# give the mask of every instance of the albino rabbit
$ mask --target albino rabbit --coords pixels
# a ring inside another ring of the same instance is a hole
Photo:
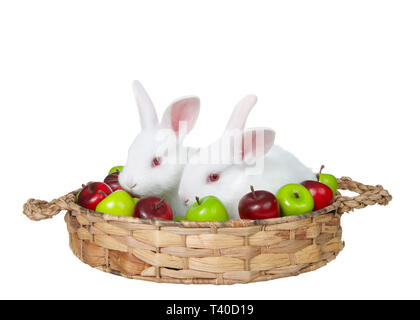
[[[267,128],[258,128],[243,130],[250,108],[237,106],[221,139],[208,147],[193,155],[184,169],[179,188],[179,195],[188,207],[194,202],[196,196],[201,197],[212,195],[218,197],[224,204],[229,213],[231,219],[239,219],[238,204],[241,198],[250,191],[250,185],[254,186],[255,190],[266,190],[275,194],[281,186],[291,183],[299,183],[305,180],[314,180],[315,176],[311,170],[303,165],[296,157],[278,146],[273,146],[276,132]],[[202,163],[200,154],[210,154],[215,150],[219,150],[224,141],[228,141],[231,147],[235,138],[239,143],[236,148],[230,147],[228,157],[230,161],[223,163]],[[258,168],[257,164],[264,165],[259,172],[250,172]]]
[[[182,145],[184,137],[194,126],[200,112],[200,101],[198,97],[184,97],[173,102],[166,110],[160,123],[153,105],[148,95],[139,82],[135,80],[133,88],[140,116],[142,130],[135,139],[129,150],[127,163],[119,176],[119,181],[122,187],[134,194],[142,196],[156,196],[163,197],[171,206],[175,216],[185,214],[185,206],[178,196],[178,188],[183,169],[186,161],[179,161],[180,154],[186,154],[190,151]],[[162,139],[165,132],[172,133],[172,139]]]

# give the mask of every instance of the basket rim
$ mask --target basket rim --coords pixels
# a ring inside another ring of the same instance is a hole
[[[139,225],[151,225],[156,226],[159,230],[160,226],[194,228],[219,228],[261,226],[277,224],[293,223],[302,220],[307,219],[326,214],[332,214],[339,216],[346,212],[350,212],[356,209],[361,209],[371,205],[386,205],[393,199],[387,190],[380,185],[368,185],[352,180],[350,177],[344,176],[337,179],[338,183],[338,190],[347,190],[356,193],[356,196],[343,196],[338,192],[332,204],[320,210],[297,216],[280,217],[262,220],[250,220],[234,219],[223,222],[211,221],[189,221],[183,220],[179,221],[167,220],[143,219],[105,214],[84,208],[75,203],[76,195],[82,188],[77,189],[49,202],[32,198],[27,200],[23,207],[23,212],[29,219],[37,221],[51,218],[63,210],[67,210],[71,214],[76,216],[81,215],[94,222],[114,221],[128,224]]]
[[[292,222],[317,216],[328,213],[337,213],[340,203],[337,198],[340,194],[338,191],[337,194],[334,198],[334,202],[330,205],[322,209],[304,214],[293,216],[289,216],[257,220],[243,219],[231,219],[227,221],[194,221],[182,220],[178,221],[172,220],[150,219],[146,219],[134,217],[128,217],[108,214],[99,212],[85,208],[79,205],[73,200],[72,207],[75,205],[77,209],[81,213],[94,218],[100,218],[106,221],[114,221],[137,224],[145,224],[158,226],[171,227],[200,228],[225,228],[246,227],[266,225],[279,224]],[[81,188],[70,193],[75,197]]]

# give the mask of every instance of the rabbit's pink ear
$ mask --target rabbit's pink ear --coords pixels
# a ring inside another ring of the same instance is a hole
[[[163,116],[161,123],[161,128],[167,128],[171,129],[175,132],[177,136],[183,136],[189,133],[193,128],[198,118],[200,110],[200,101],[198,97],[193,96],[181,98],[172,103],[166,110]]]
[[[255,161],[259,157],[265,155],[272,147],[274,143],[275,137],[275,133],[272,129],[266,128],[253,128],[255,129],[244,130],[242,137],[242,160],[248,163]]]
[[[133,89],[135,97],[139,112],[141,125],[143,129],[153,128],[158,125],[158,120],[157,116],[156,111],[150,98],[140,82],[136,80],[133,83]]]
[[[247,95],[239,101],[234,110],[232,114],[226,127],[225,132],[237,130],[243,130],[245,127],[246,121],[251,110],[257,102],[257,97],[254,95]]]

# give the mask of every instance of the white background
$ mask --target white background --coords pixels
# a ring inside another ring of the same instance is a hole
[[[73,1],[17,1],[0,3],[0,50],[1,162],[0,297],[5,298],[250,299],[329,298],[419,298],[419,181],[420,33],[420,7],[417,1]],[[253,284],[227,286],[169,285],[130,280],[97,271],[82,263],[70,252],[63,214],[47,221],[32,222],[22,214],[22,205],[28,198],[53,199],[79,187],[84,182],[103,179],[111,166],[125,163],[128,148],[140,128],[131,88],[131,81],[138,78],[147,89],[160,114],[173,99],[185,95],[199,95],[202,102],[201,117],[186,143],[196,146],[204,145],[216,139],[221,132],[235,103],[246,93],[256,93],[260,99],[249,119],[248,126],[270,126],[277,131],[276,143],[291,151],[310,167],[317,169],[324,163],[328,172],[370,184],[383,184],[395,197],[388,207],[370,207],[344,216],[342,222],[346,247],[336,260],[322,269],[295,277]]]

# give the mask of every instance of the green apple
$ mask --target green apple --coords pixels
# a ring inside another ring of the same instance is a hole
[[[122,171],[124,167],[122,166],[115,166],[113,167],[109,170],[108,175],[114,172],[120,172]]]
[[[187,218],[183,216],[178,216],[180,217],[174,217],[173,220],[176,221],[189,220]]]
[[[319,172],[316,176],[317,176],[318,181],[330,187],[333,192],[334,196],[336,195],[338,188],[338,183],[336,178],[334,175],[321,173],[324,168],[324,165],[322,165]]]
[[[123,190],[117,190],[109,195],[100,202],[96,207],[95,211],[114,215],[125,216],[133,216],[135,204],[135,200],[131,197],[129,193]]]
[[[314,205],[314,200],[310,192],[303,185],[297,184],[287,184],[280,188],[276,195],[280,208],[281,216],[293,216],[308,213],[313,211]]]
[[[196,202],[189,207],[186,214],[186,219],[192,221],[228,221],[229,217],[228,213],[222,202],[216,197],[212,196],[207,196],[200,199],[196,196]]]

